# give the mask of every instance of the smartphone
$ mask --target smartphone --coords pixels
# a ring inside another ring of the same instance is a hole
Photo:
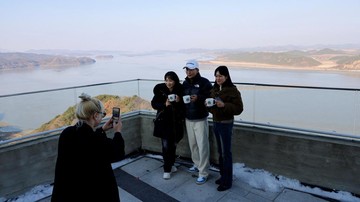
[[[112,117],[114,121],[115,121],[119,120],[120,114],[120,108],[116,107],[113,107],[112,113]]]

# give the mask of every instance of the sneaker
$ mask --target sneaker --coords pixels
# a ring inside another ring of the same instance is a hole
[[[177,168],[174,166],[172,166],[171,171],[171,173],[177,172]]]
[[[167,180],[170,179],[171,176],[170,173],[165,172],[163,175],[163,178]]]
[[[207,181],[207,177],[198,177],[196,181],[196,184],[200,185],[205,183]]]
[[[198,168],[194,166],[193,166],[187,170],[189,171],[188,172],[192,173],[197,172],[199,172]]]

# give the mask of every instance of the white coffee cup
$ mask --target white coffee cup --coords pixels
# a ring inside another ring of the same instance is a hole
[[[215,99],[213,98],[207,98],[205,101],[205,103],[207,107],[211,107],[215,105]]]
[[[175,101],[176,97],[176,95],[174,94],[169,94],[168,97],[169,101],[171,102]]]
[[[187,95],[183,96],[183,102],[186,104],[190,103],[190,95]]]

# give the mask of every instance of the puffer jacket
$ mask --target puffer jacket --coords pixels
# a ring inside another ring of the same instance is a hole
[[[184,83],[183,81],[184,95],[197,95],[198,99],[194,102],[190,102],[190,103],[185,105],[186,109],[186,112],[185,117],[190,120],[194,120],[203,119],[207,117],[208,116],[208,112],[205,105],[204,104],[206,98],[210,97],[210,91],[212,88],[212,86],[208,79],[201,77],[200,73],[198,73],[193,79],[185,78],[185,79]]]
[[[241,94],[235,86],[227,86],[222,88],[222,90],[221,91],[218,87],[214,87],[211,91],[211,95],[209,95],[213,98],[222,100],[225,104],[226,105],[222,108],[218,108],[215,104],[213,107],[209,108],[210,113],[214,114],[213,115],[213,121],[218,122],[230,120],[234,120],[234,115],[238,115],[242,113],[243,109],[243,104],[241,96]]]
[[[162,113],[161,116],[165,122],[163,130],[160,132],[163,134],[157,134],[162,138],[170,140],[174,140],[178,142],[183,138],[184,116],[184,106],[182,97],[183,91],[182,85],[175,87],[171,93],[165,83],[160,83],[155,86],[153,90],[154,94],[151,103],[152,107],[157,110],[157,114]],[[166,107],[165,103],[167,99],[169,94],[177,94],[180,98],[180,102],[173,102],[168,106]]]

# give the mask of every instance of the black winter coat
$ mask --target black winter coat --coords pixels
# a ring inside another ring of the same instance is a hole
[[[185,105],[186,107],[186,113],[185,117],[190,120],[202,119],[206,118],[209,114],[207,109],[204,103],[206,98],[210,97],[210,91],[212,88],[212,86],[209,80],[203,77],[202,78],[199,72],[193,79],[188,79],[190,78],[186,77],[184,83],[183,81],[184,95],[197,95],[198,99],[194,102],[190,102],[190,103]]]
[[[183,89],[181,84],[175,87],[172,92],[168,89],[165,83],[160,83],[155,86],[153,90],[154,95],[151,102],[153,108],[157,110],[157,114],[161,113],[162,119],[164,120],[163,129],[160,134],[157,134],[158,137],[164,138],[170,140],[174,140],[178,142],[183,138],[184,120],[184,105],[182,97],[183,95]],[[167,108],[165,104],[169,94],[177,94],[180,98],[180,102],[172,102]]]
[[[124,141],[120,132],[115,133],[113,139],[107,138],[105,132],[100,128],[95,131],[84,122],[81,126],[70,126],[63,131],[60,136],[58,146],[58,154],[55,171],[55,176],[52,197],[51,201],[102,201],[110,202],[115,201],[120,201],[117,185],[111,164],[124,158]]]

